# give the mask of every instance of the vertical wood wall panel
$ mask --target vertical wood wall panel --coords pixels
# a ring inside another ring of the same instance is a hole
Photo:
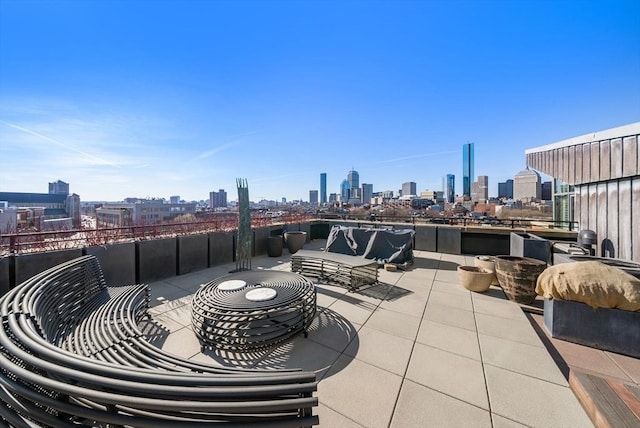
[[[583,161],[582,159],[583,167],[583,172],[582,183],[587,183],[590,181],[591,177],[590,171],[591,167],[591,155],[590,144],[586,144],[582,145]]]
[[[618,217],[619,225],[619,252],[618,257],[624,259],[632,259],[632,243],[631,236],[632,232],[631,197],[631,179],[623,179],[619,181],[618,189],[619,213]]]
[[[637,218],[640,214],[640,176],[636,175],[632,180],[631,207],[631,218]],[[640,263],[640,229],[639,222],[637,221],[632,223],[629,233],[632,240],[632,252],[631,259]]]
[[[579,189],[581,202],[580,204],[581,208],[579,214],[579,223],[580,221],[579,229],[588,229],[589,205],[589,196],[588,185],[581,185]]]
[[[582,172],[583,168],[582,159],[582,145],[576,145],[575,148],[575,183],[573,184],[581,184],[582,182]]]
[[[587,229],[589,229],[597,232],[597,216],[598,212],[597,207],[598,200],[597,189],[597,184],[588,184],[589,194],[589,209],[588,214]],[[598,235],[598,241],[600,238]]]
[[[611,139],[610,153],[611,159],[611,177],[615,179],[622,177],[622,138]]]
[[[590,144],[591,150],[591,172],[589,182],[596,182],[599,180],[600,162],[599,158],[600,154],[600,142],[594,142]]]
[[[619,244],[618,205],[618,181],[612,181],[607,184],[607,192],[608,196],[607,207],[607,234],[606,239],[608,239],[613,250],[611,251],[606,244],[604,247],[606,257],[618,257],[619,251]]]
[[[638,151],[637,136],[631,136],[623,139],[623,176],[626,177],[632,176],[638,174]]]
[[[600,142],[600,177],[599,177],[601,181],[609,180],[611,176],[610,175],[610,166],[611,162],[610,157],[610,142],[607,140]]]
[[[575,182],[575,146],[572,146],[568,147],[568,155],[567,153],[568,162],[567,183],[570,184],[574,184]]]
[[[567,147],[563,147],[562,150],[562,168],[563,176],[562,180],[566,183],[570,182],[569,181],[569,148]]]
[[[603,249],[603,242],[607,237],[607,222],[608,218],[607,211],[608,206],[607,201],[607,184],[603,182],[597,184],[597,212],[596,225],[597,229],[593,229],[596,231],[598,239],[598,244],[596,254],[602,256],[604,252]]]

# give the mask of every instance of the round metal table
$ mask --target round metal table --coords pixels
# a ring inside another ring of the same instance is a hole
[[[192,302],[192,324],[202,348],[235,349],[259,348],[273,345],[302,332],[307,335],[306,330],[314,318],[316,311],[316,289],[312,282],[303,276],[295,273],[263,270],[238,272],[218,278],[208,283],[195,293]]]

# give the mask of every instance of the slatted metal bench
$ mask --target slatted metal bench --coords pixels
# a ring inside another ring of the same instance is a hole
[[[147,317],[149,286],[106,287],[98,262],[93,256],[85,256],[50,269],[24,282],[0,299],[0,417],[4,422],[16,427],[51,426],[58,427],[86,425],[93,426],[184,427],[224,424],[231,426],[291,427],[316,425],[319,419],[311,413],[318,400],[312,395],[317,389],[315,373],[296,370],[263,370],[214,367],[178,358],[148,343],[138,324]]]
[[[346,286],[352,290],[355,290],[362,286],[378,283],[378,263],[374,260],[369,260],[361,257],[323,251],[301,250],[292,255],[291,260],[291,270],[302,275],[315,277],[319,279]]]

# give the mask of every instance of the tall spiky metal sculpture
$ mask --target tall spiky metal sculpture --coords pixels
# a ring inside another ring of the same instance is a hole
[[[236,254],[236,271],[251,270],[251,255],[252,239],[251,222],[249,200],[248,183],[246,179],[237,179],[238,199],[238,230]]]

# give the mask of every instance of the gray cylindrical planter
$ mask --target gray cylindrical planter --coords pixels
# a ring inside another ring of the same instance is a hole
[[[546,269],[547,263],[533,258],[512,256],[496,256],[495,266],[496,268],[495,272],[501,287],[509,299],[518,303],[527,304],[532,303],[536,297],[535,289],[538,276]]]
[[[281,234],[276,236],[272,236],[268,237],[268,257],[279,257],[282,255],[283,247],[283,238]]]
[[[291,231],[289,232],[285,232],[284,237],[285,242],[286,242],[289,253],[293,254],[297,252],[298,250],[302,249],[306,240],[306,232],[300,231]]]

